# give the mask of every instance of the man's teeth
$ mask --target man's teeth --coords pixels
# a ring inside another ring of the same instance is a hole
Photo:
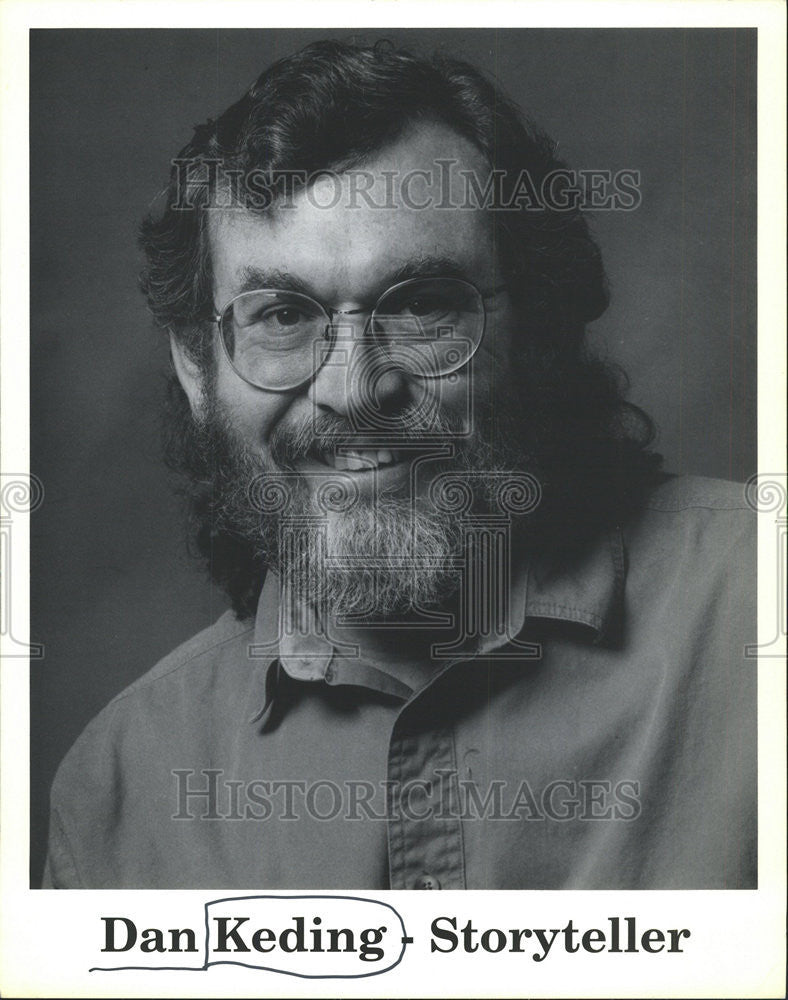
[[[348,451],[345,455],[326,456],[327,462],[339,471],[354,471],[369,470],[394,463],[396,459],[394,453],[387,449],[374,450],[370,449]]]

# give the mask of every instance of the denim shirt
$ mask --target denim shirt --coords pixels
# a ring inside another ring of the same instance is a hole
[[[418,690],[359,658],[344,655],[326,638],[282,634],[277,580],[268,574],[254,623],[237,621],[230,612],[168,656],[112,701],[88,726],[64,760],[54,783],[45,888],[420,889],[624,889],[751,888],[756,886],[756,660],[745,657],[744,646],[756,641],[755,515],[745,503],[742,486],[687,477],[661,485],[636,517],[603,536],[569,563],[533,563],[520,567],[513,578],[508,628],[468,651],[459,646]]]

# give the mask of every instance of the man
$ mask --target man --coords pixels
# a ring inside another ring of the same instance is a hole
[[[98,888],[729,888],[755,886],[755,684],[743,647],[754,635],[753,519],[738,487],[707,480],[681,480],[660,474],[649,418],[622,398],[615,373],[586,353],[584,329],[607,305],[603,264],[550,142],[471,66],[394,50],[319,43],[273,66],[218,120],[201,127],[174,162],[166,209],[143,225],[144,287],[155,319],[170,336],[174,373],[168,403],[168,458],[188,478],[191,510],[212,579],[226,589],[234,608],[118,696],[88,727],[61,767],[54,786],[46,886]]]

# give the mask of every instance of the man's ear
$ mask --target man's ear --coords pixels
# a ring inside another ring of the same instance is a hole
[[[190,355],[181,342],[171,330],[169,333],[171,353],[174,368],[179,381],[189,401],[193,416],[197,419],[201,417],[204,409],[203,374],[199,366]]]

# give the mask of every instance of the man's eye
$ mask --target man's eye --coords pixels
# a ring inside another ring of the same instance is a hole
[[[448,303],[436,296],[423,296],[411,299],[404,304],[402,311],[418,317],[421,317],[445,311],[448,307]]]
[[[305,318],[301,310],[293,306],[283,306],[268,311],[263,315],[262,320],[268,327],[293,327],[303,322]]]

